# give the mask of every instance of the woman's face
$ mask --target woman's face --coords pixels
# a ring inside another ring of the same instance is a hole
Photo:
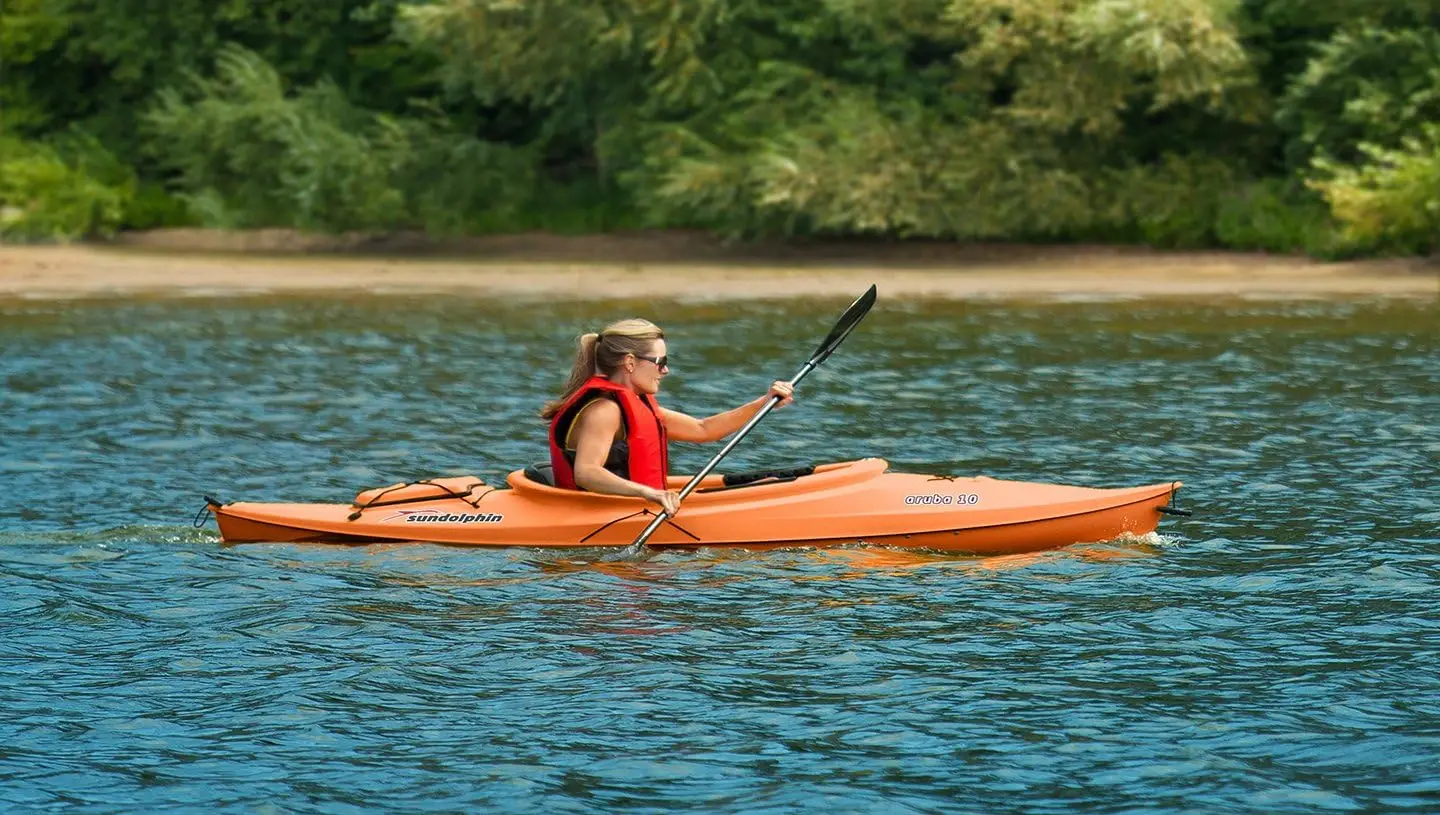
[[[656,339],[646,354],[634,356],[634,367],[630,374],[631,383],[637,392],[655,394],[659,391],[661,381],[669,370],[666,357],[667,349],[665,339]]]

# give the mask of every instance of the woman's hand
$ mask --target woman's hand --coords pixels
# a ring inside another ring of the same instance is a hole
[[[793,401],[793,387],[789,381],[775,381],[771,386],[766,398],[779,396],[781,401],[777,404],[777,408],[786,406]]]
[[[661,490],[653,488],[647,488],[647,492],[642,496],[647,500],[660,505],[668,516],[673,517],[678,514],[680,503],[679,491],[673,490]]]

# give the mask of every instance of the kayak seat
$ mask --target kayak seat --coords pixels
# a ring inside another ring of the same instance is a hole
[[[815,465],[804,465],[799,467],[761,470],[749,472],[725,474],[722,478],[723,489],[731,489],[759,483],[774,483],[790,481],[814,473]],[[523,470],[524,476],[532,482],[552,487],[556,486],[554,477],[553,466],[549,461],[540,461],[527,466]],[[713,488],[704,492],[714,491]]]
[[[531,481],[540,484],[553,487],[556,486],[553,471],[553,465],[548,461],[542,461],[526,466],[523,471],[524,476]]]

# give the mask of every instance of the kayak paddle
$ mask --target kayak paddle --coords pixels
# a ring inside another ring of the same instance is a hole
[[[852,303],[802,368],[791,378],[790,383],[793,387],[828,358],[858,325],[874,305],[877,298],[877,288],[873,284],[867,291]],[[772,396],[767,402],[701,470],[697,472],[678,494],[682,502],[719,463],[780,401],[780,396]],[[662,509],[659,513],[631,544],[621,553],[620,558],[633,557],[645,546],[646,542],[668,517],[668,513]]]

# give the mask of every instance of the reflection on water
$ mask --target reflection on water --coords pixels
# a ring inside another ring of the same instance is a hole
[[[0,304],[0,676],[7,690],[0,736],[0,809],[13,810],[461,811],[950,812],[1434,810],[1440,707],[1440,627],[1433,609],[1440,572],[1440,345],[1434,304],[1390,302],[881,303],[857,334],[734,454],[734,469],[882,455],[907,470],[1108,486],[1182,479],[1195,519],[1166,519],[1160,534],[1015,557],[979,558],[879,548],[660,551],[644,562],[607,562],[600,551],[481,550],[425,545],[219,545],[214,530],[187,527],[204,491],[229,499],[346,501],[360,488],[431,475],[474,473],[491,481],[546,454],[536,409],[561,384],[574,334],[608,319],[642,313],[665,324],[678,365],[665,386],[665,403],[699,414],[729,407],[800,364],[845,302],[552,304],[360,297],[306,301],[271,299]],[[677,466],[693,469],[715,448],[676,445]]]
[[[1047,551],[988,557],[975,557],[936,552],[915,551],[880,547],[846,547],[818,550],[813,553],[818,560],[843,563],[851,568],[839,577],[860,577],[877,570],[900,574],[907,570],[927,568],[955,568],[967,570],[996,570],[1023,569],[1055,557],[1076,557],[1101,561],[1115,559],[1150,557],[1160,553],[1169,540],[1157,532],[1141,536],[1129,536],[1106,543],[1077,544],[1061,552]],[[836,575],[826,575],[824,579],[832,579]]]

